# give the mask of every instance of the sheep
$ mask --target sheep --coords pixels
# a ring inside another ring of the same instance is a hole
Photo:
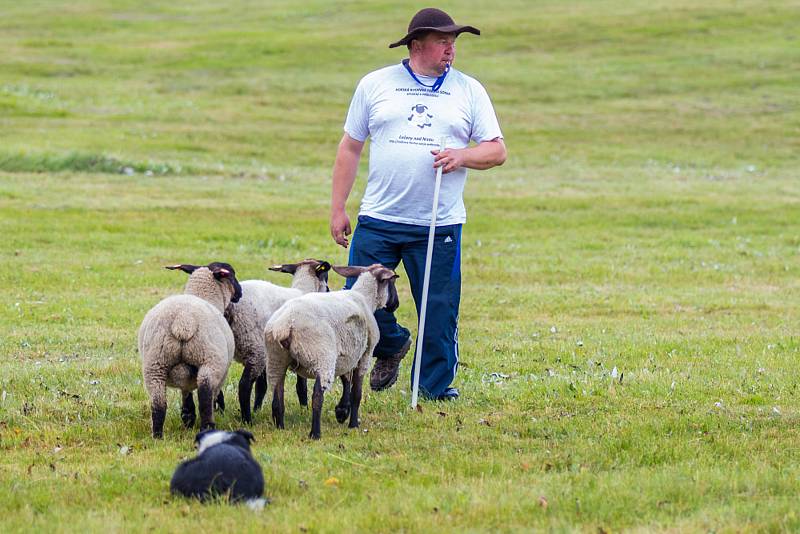
[[[320,420],[324,393],[330,389],[336,376],[341,376],[343,384],[343,396],[335,410],[337,421],[343,424],[349,413],[349,428],[359,427],[358,412],[361,400],[363,379],[369,370],[372,353],[379,339],[379,331],[374,315],[375,309],[384,308],[393,313],[399,304],[395,283],[397,276],[393,271],[377,263],[368,267],[333,267],[334,271],[345,277],[359,277],[351,290],[326,293],[307,294],[287,302],[268,321],[264,331],[264,339],[267,350],[268,380],[273,390],[272,415],[276,428],[284,428],[284,382],[287,369],[291,368],[299,376],[315,379],[312,401],[312,425],[309,438],[320,439]]]
[[[238,393],[242,420],[246,423],[251,423],[250,398],[254,381],[256,392],[253,411],[260,410],[267,388],[266,365],[266,356],[263,338],[263,330],[268,320],[278,308],[287,301],[307,293],[328,291],[327,278],[331,266],[328,262],[312,259],[307,259],[299,263],[278,265],[270,267],[271,271],[293,274],[292,284],[290,288],[280,286],[261,280],[247,280],[241,282],[243,297],[226,311],[226,317],[232,329],[235,342],[235,350],[234,359],[245,366],[239,382]],[[304,378],[298,377],[297,392],[301,405],[307,405],[307,383]]]
[[[170,490],[172,494],[198,499],[202,502],[218,496],[227,496],[230,502],[246,501],[248,505],[255,507],[263,507],[264,479],[262,469],[251,453],[250,442],[255,441],[252,433],[241,429],[234,432],[207,430],[200,432],[195,439],[195,444],[198,448],[198,454],[196,458],[182,462],[176,469],[171,479]]]
[[[232,332],[222,313],[231,302],[236,302],[242,297],[242,289],[236,278],[234,269],[227,263],[214,262],[205,267],[183,264],[165,267],[171,270],[179,269],[190,274],[183,295],[170,296],[153,307],[145,316],[138,332],[138,348],[141,356],[144,383],[151,400],[152,433],[154,438],[162,439],[166,407],[166,386],[181,389],[183,398],[181,418],[187,428],[194,426],[195,414],[192,391],[198,388],[198,399],[202,430],[214,428],[212,405],[225,379],[234,354],[234,341]]]

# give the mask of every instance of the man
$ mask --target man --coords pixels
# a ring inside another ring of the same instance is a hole
[[[460,267],[461,226],[467,220],[462,196],[468,169],[487,169],[504,163],[507,150],[490,100],[484,88],[476,81],[453,68],[456,38],[462,31],[480,35],[475,27],[456,25],[448,13],[432,8],[420,10],[409,23],[407,35],[388,47],[407,46],[410,55],[400,63],[374,71],[361,80],[352,99],[334,164],[330,229],[334,241],[346,248],[352,228],[344,207],[352,188],[364,143],[370,137],[368,180],[350,250],[349,265],[382,264],[393,269],[403,262],[419,314],[436,169],[441,166],[443,175],[438,209],[420,377],[420,392],[427,398],[440,400],[457,399],[459,392],[451,386],[458,364],[457,326],[461,284]],[[370,387],[377,392],[395,384],[400,362],[411,346],[410,332],[396,321],[395,315],[379,309],[375,314],[380,330],[380,341],[373,354],[378,359],[371,373]],[[439,152],[439,139],[446,135],[448,148]],[[355,282],[348,279],[347,289]]]

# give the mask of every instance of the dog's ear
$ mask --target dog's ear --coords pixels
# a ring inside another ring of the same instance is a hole
[[[246,430],[242,429],[240,429],[235,431],[235,433],[241,436],[246,439],[249,443],[251,443],[255,442],[255,440],[254,435],[250,432]]]

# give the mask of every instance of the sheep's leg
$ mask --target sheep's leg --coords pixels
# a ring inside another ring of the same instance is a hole
[[[359,427],[359,418],[358,414],[362,397],[363,376],[361,375],[360,368],[356,367],[352,373],[352,383],[350,403],[350,415],[349,428],[355,428]]]
[[[284,392],[285,372],[278,380],[274,381],[272,408],[272,417],[275,424],[276,428],[281,429],[285,428],[284,423],[285,404],[284,401]]]
[[[223,413],[225,409],[225,401],[223,392],[220,390],[215,400],[215,408],[217,412]]]
[[[166,413],[166,401],[160,402],[154,399],[151,402],[152,433],[154,438],[159,439],[163,439],[163,429]]]
[[[182,398],[181,419],[185,428],[192,428],[196,421],[196,411],[192,391],[182,391]]]
[[[324,394],[322,387],[322,381],[320,375],[317,375],[314,386],[312,397],[312,427],[309,436],[312,439],[316,440],[320,439],[321,435],[320,425]]]
[[[307,379],[297,375],[296,391],[299,403],[302,406],[308,406],[308,392]]]
[[[349,375],[345,374],[340,377],[342,384],[342,396],[335,408],[335,413],[337,421],[341,424],[346,420],[351,411],[351,383]]]
[[[215,424],[213,418],[213,407],[216,396],[213,386],[212,373],[208,367],[201,367],[198,372],[197,385],[198,383],[198,401],[200,416],[200,430],[215,429]]]
[[[202,385],[198,385],[198,400],[201,424],[200,426],[200,430],[215,429],[215,424],[213,420],[213,392],[209,384],[204,384]]]
[[[264,398],[267,392],[267,384],[268,386],[266,370],[256,378],[255,385],[255,398],[254,402],[253,411],[259,411],[262,406]]]
[[[239,382],[238,389],[238,395],[242,420],[245,424],[250,424],[252,419],[251,416],[250,400],[252,391],[254,370],[251,363],[245,363],[244,369]]]
[[[163,438],[163,429],[166,413],[167,402],[166,399],[166,386],[167,370],[159,368],[144,369],[144,378],[147,390],[150,397],[151,403],[152,434],[154,438],[159,439]]]

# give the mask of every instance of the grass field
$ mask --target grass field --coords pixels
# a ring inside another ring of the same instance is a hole
[[[471,174],[466,193],[469,221],[464,230],[460,401],[422,404],[422,413],[409,410],[409,365],[389,392],[366,394],[360,432],[337,426],[328,397],[320,443],[307,440],[311,416],[287,395],[287,429],[278,433],[262,411],[252,425],[272,504],[259,513],[223,504],[204,506],[169,497],[168,482],[175,465],[192,454],[193,432],[180,429],[178,394],[171,390],[164,441],[153,441],[134,336],[145,312],[164,296],[182,291],[185,275],[161,268],[175,262],[229,261],[242,278],[289,282],[265,266],[310,257],[347,261],[327,232],[330,170],[350,96],[361,75],[402,58],[386,44],[400,37],[417,6],[391,2],[0,2],[0,262],[0,489],[2,532],[247,531],[324,532],[409,531],[799,531],[800,472],[800,78],[798,2],[469,1],[440,3],[459,22],[477,25],[484,35],[459,38],[457,65],[483,82],[494,100],[510,153],[504,167]],[[234,363],[226,386],[230,408],[216,420],[221,429],[240,427],[234,389],[242,368]],[[401,323],[415,322],[405,277],[400,282]],[[364,182],[362,172],[350,205],[354,217]]]

